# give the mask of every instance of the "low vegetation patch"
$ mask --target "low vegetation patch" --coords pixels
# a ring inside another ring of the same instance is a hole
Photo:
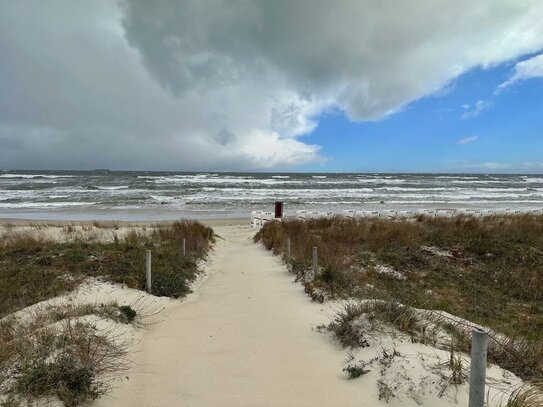
[[[88,306],[77,307],[66,306],[61,310],[60,306],[45,308],[31,315],[15,317],[10,316],[1,320],[0,325],[0,398],[4,405],[12,406],[25,405],[44,405],[51,401],[60,400],[67,406],[75,406],[97,398],[106,392],[114,375],[125,369],[128,365],[125,357],[128,344],[119,333],[96,329],[95,325],[81,317],[91,315],[101,315],[100,307]],[[113,318],[113,313],[109,310],[107,315]]]
[[[104,241],[72,240],[60,243],[45,239],[39,232],[18,232],[7,229],[0,237],[0,317],[33,304],[72,290],[88,277],[97,277],[133,288],[145,290],[145,250],[152,249],[153,279],[153,293],[160,296],[180,297],[188,293],[190,283],[198,273],[197,262],[205,257],[214,240],[213,230],[196,221],[179,221],[171,224],[157,225],[147,231],[135,230],[119,237],[112,228],[110,238]],[[186,258],[182,257],[182,238],[186,241]]]
[[[361,304],[342,311],[330,326],[344,346],[363,346],[367,339],[357,323],[357,315],[364,314],[367,320],[378,319],[412,336],[413,340],[427,343],[438,342],[437,330],[449,333],[459,351],[469,351],[469,329],[443,318],[430,324],[414,310],[421,309],[446,312],[480,325],[492,328],[496,335],[489,345],[489,355],[494,362],[526,379],[539,380],[543,374],[543,231],[543,216],[498,216],[479,219],[462,216],[448,219],[421,217],[415,220],[382,220],[378,219],[350,220],[340,218],[297,221],[272,222],[264,226],[254,238],[276,254],[282,255],[289,268],[305,286],[307,291],[314,299],[322,301],[328,298],[346,298],[362,300]],[[314,246],[318,247],[319,269],[315,277],[311,271],[311,253]],[[290,258],[286,252],[286,240],[291,240]]]
[[[512,393],[503,407],[538,407],[543,405],[543,396],[540,390],[533,386],[528,387],[523,387],[519,388]]]
[[[127,344],[119,333],[93,325],[97,319],[123,324],[138,324],[141,319],[135,309],[128,305],[100,304],[35,306],[15,317],[13,313],[40,302],[73,290],[91,276],[139,290],[145,290],[145,251],[152,250],[153,281],[152,292],[155,296],[182,297],[190,291],[190,283],[198,274],[198,262],[205,258],[214,240],[213,230],[194,221],[181,221],[168,224],[155,225],[149,228],[138,228],[123,234],[117,232],[118,226],[110,230],[108,239],[98,239],[91,233],[92,239],[83,239],[76,226],[64,227],[63,232],[69,237],[60,242],[45,238],[40,229],[20,232],[14,227],[6,227],[0,235],[0,406],[45,405],[51,401],[60,400],[67,406],[76,406],[96,399],[107,391],[114,376],[127,367],[126,356]],[[186,257],[182,256],[182,240],[186,243]],[[89,232],[98,225],[85,225]]]
[[[348,364],[347,366],[343,368],[343,371],[347,374],[349,379],[354,379],[359,377],[369,372],[370,371],[364,368],[366,367],[362,364]]]

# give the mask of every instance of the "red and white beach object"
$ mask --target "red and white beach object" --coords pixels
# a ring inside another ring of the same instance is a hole
[[[263,226],[267,223],[274,219],[274,213],[270,212],[262,212],[261,225]]]
[[[343,210],[342,212],[342,216],[348,219],[354,219],[355,217],[355,211],[353,210]]]
[[[250,223],[252,227],[258,227],[262,226],[262,221],[261,223],[262,215],[262,211],[252,211],[251,214],[251,221]]]
[[[305,210],[297,210],[296,213],[296,218],[299,220],[303,220],[307,219],[307,211]]]
[[[318,219],[319,217],[319,212],[317,211],[311,211],[307,213],[307,218],[310,219]]]
[[[379,211],[379,217],[385,219],[392,219],[397,217],[397,212],[394,210],[383,210]]]

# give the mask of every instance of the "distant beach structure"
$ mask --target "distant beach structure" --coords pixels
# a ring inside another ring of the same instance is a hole
[[[467,209],[437,210],[428,209],[399,211],[391,210],[359,211],[353,210],[344,210],[341,212],[334,212],[332,211],[324,212],[301,210],[297,210],[294,215],[288,217],[288,219],[304,220],[315,219],[329,219],[335,217],[340,217],[348,219],[380,218],[383,219],[413,219],[419,216],[434,217],[444,217],[448,218],[459,215],[468,216],[472,216],[478,218],[489,216],[520,215],[524,214],[543,215],[543,208],[536,208],[521,210],[517,209],[513,210],[506,208],[504,209],[489,210]],[[260,227],[272,220],[271,216],[271,212],[257,211],[252,211],[250,223],[252,227]],[[280,220],[285,219],[282,217],[273,220]]]

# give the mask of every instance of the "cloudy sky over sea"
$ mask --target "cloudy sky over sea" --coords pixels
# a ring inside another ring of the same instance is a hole
[[[265,0],[203,1],[85,1],[2,1],[0,9],[0,169],[108,169],[191,171],[298,171],[503,172],[536,173],[543,172],[543,2],[539,0],[446,0],[269,1]]]

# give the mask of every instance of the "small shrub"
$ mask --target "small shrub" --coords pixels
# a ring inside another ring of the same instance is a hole
[[[14,399],[26,400],[30,406],[32,400],[40,399],[51,400],[57,398],[63,402],[65,406],[76,406],[96,399],[109,389],[108,375],[126,369],[127,365],[123,358],[126,353],[126,344],[121,340],[113,339],[103,333],[99,333],[94,326],[85,322],[69,322],[49,328],[47,320],[38,325],[32,324],[28,325],[20,321],[12,321],[9,327],[14,332],[11,336],[3,334],[0,338],[3,351],[0,360],[0,376],[8,377],[12,380],[0,382],[0,392]],[[2,326],[2,331],[7,328]]]
[[[37,360],[33,363],[23,368],[20,372],[17,381],[16,389],[17,393],[28,395],[32,397],[39,397],[56,396],[67,406],[76,406],[87,400],[95,400],[101,393],[98,388],[94,385],[94,372],[90,366],[85,366],[72,355],[62,355],[53,361],[47,362],[42,359]]]
[[[354,364],[350,364],[343,368],[343,371],[347,373],[349,379],[354,379],[359,377],[371,371],[364,368],[366,367],[363,364],[359,365]]]
[[[333,321],[329,324],[327,329],[333,332],[341,344],[342,346],[350,348],[364,347],[368,347],[369,345],[368,341],[363,337],[363,333],[353,324],[361,315],[365,313],[365,309],[363,304],[346,304],[341,312],[337,313]]]
[[[285,237],[283,231],[283,227],[281,226],[281,222],[275,221],[270,221],[263,227],[266,228],[265,232],[259,233],[253,238],[255,242],[261,240],[266,249],[270,250],[274,249],[274,253],[278,253],[282,248],[285,243]]]
[[[135,320],[137,313],[133,308],[127,305],[119,306],[119,310],[121,314],[122,318],[122,320],[126,322],[124,323],[129,323]]]
[[[164,271],[159,273],[153,274],[152,285],[152,294],[158,296],[170,297],[177,298],[185,295],[191,291],[188,285],[187,280],[184,276],[176,272]]]

